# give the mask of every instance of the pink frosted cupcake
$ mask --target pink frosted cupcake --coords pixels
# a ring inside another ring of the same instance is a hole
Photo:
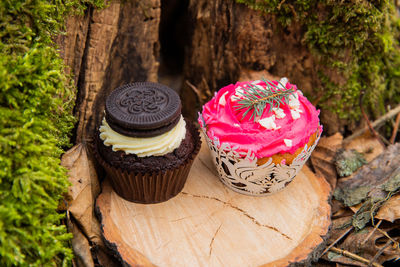
[[[295,176],[300,170],[316,145],[322,132],[322,127],[319,122],[319,111],[311,104],[297,87],[284,78],[279,81],[271,81],[261,80],[237,83],[229,85],[219,90],[211,100],[203,106],[203,110],[199,117],[199,122],[205,135],[221,180],[226,185],[233,190],[242,193],[252,195],[267,195],[279,191],[292,181]]]

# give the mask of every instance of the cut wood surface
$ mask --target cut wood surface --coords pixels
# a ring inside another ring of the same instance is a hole
[[[157,204],[137,204],[123,200],[112,189],[107,180],[102,184],[103,190],[96,203],[97,212],[101,221],[103,236],[114,253],[128,266],[156,266],[284,266],[308,263],[315,258],[323,245],[331,222],[330,217],[331,210],[328,201],[330,193],[330,185],[322,178],[318,178],[305,166],[292,182],[282,191],[273,195],[264,197],[253,197],[239,194],[228,189],[220,182],[205,143],[203,141],[203,146],[194,163],[186,185],[180,194],[166,202]]]

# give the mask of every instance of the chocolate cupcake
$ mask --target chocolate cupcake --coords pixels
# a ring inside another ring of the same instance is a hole
[[[185,183],[193,161],[199,150],[201,143],[199,133],[195,126],[181,116],[181,103],[178,94],[168,87],[160,84],[148,82],[138,82],[131,84],[125,85],[114,90],[106,99],[105,116],[95,138],[95,155],[99,162],[103,166],[112,185],[117,194],[127,200],[139,203],[156,203],[165,201],[178,194],[182,189]]]

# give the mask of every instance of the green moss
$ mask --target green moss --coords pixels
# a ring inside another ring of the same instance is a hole
[[[69,184],[65,169],[60,166],[60,157],[64,148],[69,145],[69,138],[74,122],[72,111],[75,95],[75,90],[64,73],[64,65],[58,54],[52,39],[62,31],[65,17],[72,12],[83,12],[89,2],[72,1],[72,2],[36,0],[0,0],[0,157],[0,266],[58,266],[71,265],[72,253],[68,243],[71,237],[60,220],[65,216],[57,212],[58,205]],[[98,1],[89,1],[100,8],[105,3]]]
[[[326,105],[324,107],[336,111],[342,118],[355,119],[360,116],[359,103],[360,93],[365,93],[364,103],[376,117],[383,112],[387,103],[398,103],[400,99],[400,53],[398,47],[400,34],[399,23],[393,1],[341,1],[325,0],[321,1],[313,0],[290,0],[286,1],[278,0],[269,1],[263,0],[235,0],[245,4],[254,9],[267,13],[274,14],[284,28],[294,22],[299,23],[303,26],[304,41],[315,56],[319,63],[318,69],[322,88],[316,88],[316,91],[324,91],[324,96],[321,101]],[[332,70],[338,75],[344,77],[346,82],[342,84],[332,78]]]
[[[364,156],[364,155],[353,149],[347,150],[343,149],[339,149],[335,157],[335,163],[337,172],[340,177],[350,176],[352,174],[365,164],[367,164],[367,162]]]

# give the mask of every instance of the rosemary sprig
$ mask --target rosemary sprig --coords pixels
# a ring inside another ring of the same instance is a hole
[[[290,89],[279,90],[279,88],[272,86],[270,81],[262,79],[268,87],[261,89],[252,84],[248,84],[249,88],[243,88],[243,92],[239,92],[244,98],[238,101],[236,106],[233,107],[237,110],[245,109],[247,110],[243,113],[242,120],[251,110],[252,112],[250,119],[254,118],[254,122],[257,117],[262,115],[268,103],[269,105],[269,113],[274,107],[279,108],[281,104],[289,104],[289,95],[294,94],[294,90],[290,88]],[[277,82],[283,87],[281,88],[287,88],[279,81]]]

